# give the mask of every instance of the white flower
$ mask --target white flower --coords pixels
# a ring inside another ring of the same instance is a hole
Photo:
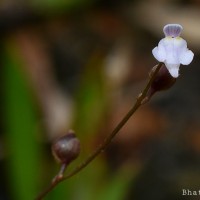
[[[177,78],[179,74],[179,70],[180,64],[187,65],[189,65],[193,59],[194,53],[190,50],[188,50],[187,46],[187,42],[182,38],[180,36],[182,29],[183,29],[181,25],[177,24],[169,24],[165,26],[164,25],[163,31],[165,35],[165,38],[161,39],[157,47],[155,47],[152,51],[154,57],[160,62],[164,62],[168,70],[172,77]]]

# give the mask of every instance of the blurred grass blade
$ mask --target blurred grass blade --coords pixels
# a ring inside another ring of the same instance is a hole
[[[38,168],[39,164],[38,151],[38,147],[36,141],[35,135],[36,131],[36,112],[35,108],[33,104],[33,99],[30,90],[27,86],[28,85],[26,81],[25,74],[22,73],[21,63],[13,50],[12,46],[9,46],[4,56],[4,66],[3,70],[4,78],[4,91],[5,113],[7,149],[9,157],[8,160],[8,173],[10,184],[11,195],[13,199],[20,200],[29,200],[33,199],[36,193],[36,189],[39,171]]]

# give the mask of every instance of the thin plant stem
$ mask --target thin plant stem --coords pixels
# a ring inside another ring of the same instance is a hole
[[[53,178],[52,183],[53,184],[55,183],[53,182],[58,182],[59,180],[63,178],[64,173],[65,169],[66,171],[67,163],[63,163],[65,164],[62,164],[60,170],[57,175]]]
[[[49,187],[36,197],[35,200],[41,200],[61,182],[75,175],[85,168],[88,164],[89,164],[102,152],[106,149],[106,148],[111,142],[116,135],[122,128],[127,122],[130,118],[135,112],[142,104],[146,103],[146,101],[144,101],[148,91],[156,75],[161,67],[163,63],[159,63],[154,67],[153,67],[151,73],[150,71],[150,76],[148,81],[145,87],[141,93],[138,96],[134,105],[116,126],[113,130],[104,140],[94,152],[85,159],[87,160],[84,161],[68,174],[65,176],[61,176],[50,184]]]

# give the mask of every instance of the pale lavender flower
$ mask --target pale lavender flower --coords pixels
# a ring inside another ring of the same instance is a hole
[[[177,24],[169,24],[165,26],[164,25],[163,31],[165,35],[165,38],[161,39],[157,47],[155,47],[152,51],[153,55],[159,62],[163,62],[167,68],[172,77],[177,78],[179,74],[179,70],[180,64],[187,65],[188,65],[192,62],[193,58],[194,55],[192,51],[187,49],[187,43],[184,39],[180,37],[181,32],[183,29],[181,25]]]

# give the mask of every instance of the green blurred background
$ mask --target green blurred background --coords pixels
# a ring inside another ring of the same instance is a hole
[[[196,54],[191,66],[181,67],[181,74],[174,87],[167,91],[157,94],[149,104],[139,109],[122,130],[105,152],[80,173],[56,187],[45,199],[50,200],[156,200],[199,199],[195,196],[189,197],[182,196],[182,189],[200,190],[200,67],[199,47],[200,43],[200,2],[196,0],[92,0],[31,0],[27,1],[19,0],[1,0],[0,5],[0,82],[1,105],[0,132],[0,200],[31,200],[48,185],[59,169],[59,165],[54,160],[51,153],[51,143],[58,137],[66,133],[70,129],[74,129],[81,142],[81,156],[69,166],[69,171],[86,158],[113,128],[129,109],[144,86],[147,79],[149,70],[157,63],[153,57],[151,51],[163,36],[162,29],[166,23],[179,23],[184,27],[183,38],[187,40],[188,46]]]

